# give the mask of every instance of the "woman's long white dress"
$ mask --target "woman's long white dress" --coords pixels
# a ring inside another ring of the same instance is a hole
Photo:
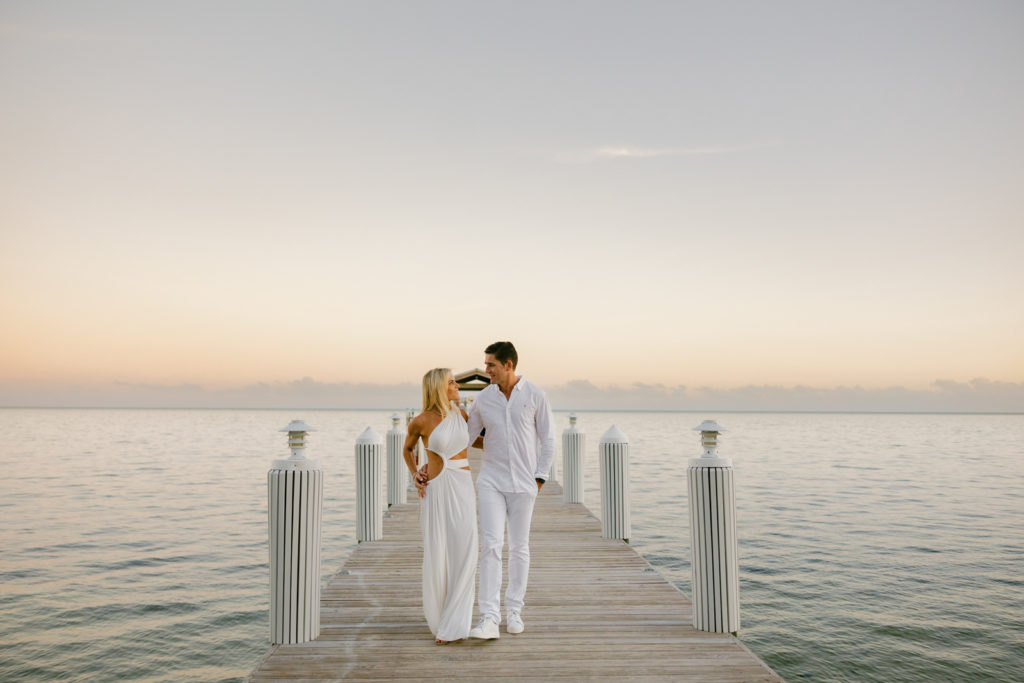
[[[459,410],[454,407],[429,435],[427,449],[441,457],[444,466],[440,473],[429,481],[421,507],[421,520],[424,544],[423,567],[423,604],[425,616],[431,631],[437,639],[448,641],[466,638],[471,627],[478,548],[476,497],[470,470],[460,469],[469,462],[461,459],[450,464],[449,458],[468,448],[468,427]]]

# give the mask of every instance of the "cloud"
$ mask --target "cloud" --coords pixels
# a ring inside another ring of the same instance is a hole
[[[1000,382],[980,378],[964,383],[940,379],[925,389],[911,389],[899,386],[872,388],[843,386],[828,388],[770,385],[750,385],[733,388],[694,387],[635,384],[625,387],[599,388],[587,382],[573,382],[549,389],[552,403],[568,409],[689,410],[847,412],[1024,412],[1024,383]]]
[[[71,385],[0,382],[0,407],[121,407],[144,408],[248,408],[367,409],[415,407],[420,401],[420,386],[412,383],[389,385],[353,383],[322,383],[308,377],[290,382],[260,383],[233,389],[208,389],[196,384],[162,385],[120,383],[89,385]]]
[[[819,388],[803,386],[753,385],[731,388],[673,386],[637,383],[626,386],[598,386],[584,379],[546,387],[554,410],[643,410],[794,411],[825,412],[1001,412],[1024,413],[1024,383],[1002,382],[980,378],[966,382],[939,380],[924,390],[895,386],[878,388],[848,387]],[[322,383],[308,377],[289,382],[260,383],[233,389],[208,389],[196,384],[158,385],[120,383],[100,385],[70,385],[0,382],[0,407],[62,407],[364,409],[402,410],[420,405],[419,384]]]
[[[560,163],[590,163],[609,160],[632,159],[642,159],[664,157],[684,157],[722,155],[734,154],[780,146],[779,142],[762,142],[753,144],[688,147],[640,147],[625,145],[613,145],[584,150],[580,150],[558,153],[554,159]]]

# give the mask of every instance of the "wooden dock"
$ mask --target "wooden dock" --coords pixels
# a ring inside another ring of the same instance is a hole
[[[536,504],[531,533],[531,568],[524,617],[526,633],[509,636],[502,625],[500,640],[468,640],[436,647],[422,613],[421,590],[422,545],[418,501],[392,507],[385,516],[383,540],[358,545],[338,573],[330,578],[321,597],[321,634],[315,642],[274,647],[250,676],[248,681],[425,680],[573,680],[776,681],[783,680],[732,635],[705,633],[692,628],[690,600],[653,569],[634,549],[621,541],[602,539],[600,522],[583,505],[563,504],[561,487],[555,481],[544,486]],[[470,454],[474,471],[479,470],[479,451]]]

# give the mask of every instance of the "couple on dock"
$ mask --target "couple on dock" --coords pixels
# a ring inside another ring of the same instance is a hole
[[[509,579],[505,597],[507,633],[516,635],[526,630],[522,617],[529,567],[529,533],[536,496],[548,477],[554,453],[554,427],[547,396],[541,389],[514,373],[519,359],[513,343],[501,340],[485,348],[485,371],[491,382],[476,398],[468,415],[460,408],[458,386],[450,369],[438,368],[427,372],[423,379],[423,412],[410,421],[404,448],[404,459],[420,492],[424,548],[423,567],[423,607],[428,624],[438,645],[466,638],[496,639],[499,635],[503,545],[507,525],[509,549]],[[472,629],[473,587],[477,566],[477,495],[479,499],[480,548],[479,605],[481,619]],[[485,449],[475,495],[468,459],[469,445]],[[416,468],[416,445],[422,437],[429,461],[421,468]]]

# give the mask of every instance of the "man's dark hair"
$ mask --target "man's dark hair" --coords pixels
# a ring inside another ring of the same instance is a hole
[[[499,341],[491,344],[485,349],[485,354],[490,354],[494,356],[497,361],[503,365],[508,361],[511,361],[514,369],[516,368],[518,360],[518,354],[513,344],[508,341]]]

